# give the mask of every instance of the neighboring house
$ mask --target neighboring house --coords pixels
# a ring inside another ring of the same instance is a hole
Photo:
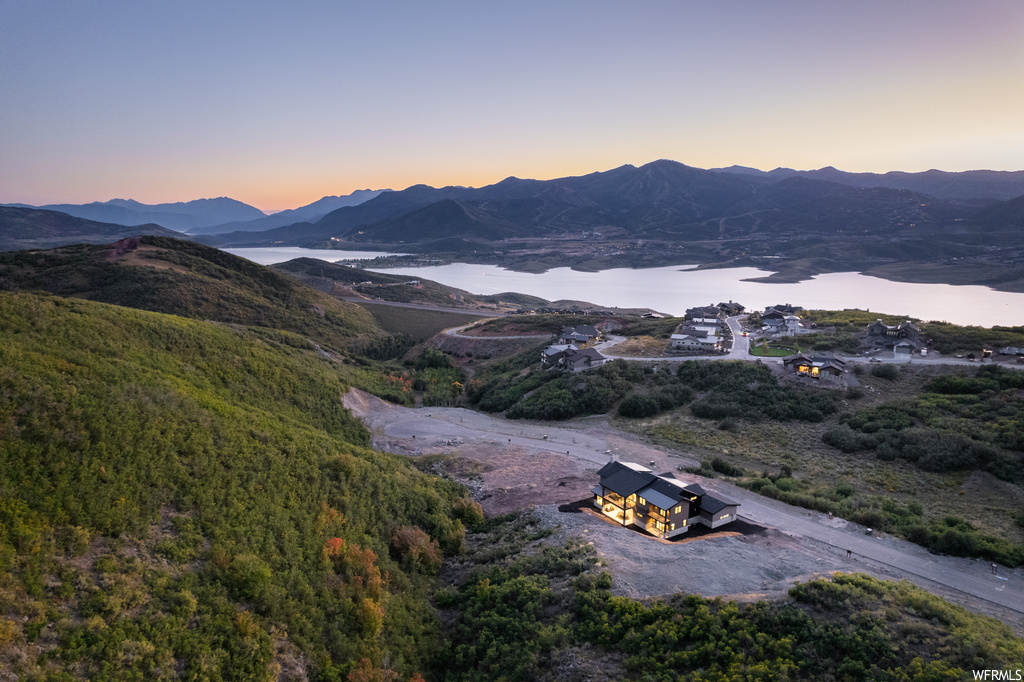
[[[564,352],[556,365],[558,369],[575,372],[603,365],[608,360],[603,355],[593,348],[579,349],[574,348]]]
[[[541,356],[542,367],[546,369],[556,369],[573,372],[600,366],[605,363],[607,359],[593,348],[581,349],[572,344],[550,345],[542,351]]]
[[[898,325],[887,325],[880,318],[868,326],[867,333],[867,342],[874,346],[884,348],[893,348],[901,342],[907,342],[914,348],[918,348],[921,344],[920,339],[920,329],[909,320]]]
[[[829,354],[813,355],[797,354],[783,359],[783,364],[786,369],[796,372],[798,376],[809,376],[814,378],[829,377],[838,377],[845,372],[846,362]]]
[[[583,325],[576,327],[564,327],[561,334],[560,341],[566,344],[573,344],[582,345],[590,342],[599,336],[599,332],[594,326],[588,325]]]
[[[579,350],[575,345],[567,344],[553,344],[542,350],[541,355],[542,368],[548,368],[556,365],[558,361],[564,354],[568,350]]]
[[[717,320],[722,313],[719,307],[715,306],[698,306],[698,307],[687,309],[684,314],[685,319],[692,321],[699,319],[704,320]]]
[[[795,306],[788,303],[784,304],[779,304],[766,308],[764,312],[776,311],[781,313],[784,315],[793,315],[803,309],[801,306]]]
[[[708,331],[689,328],[684,328],[678,333],[672,334],[670,338],[670,348],[677,350],[709,352],[715,352],[722,349],[722,339],[716,335],[708,333]]]
[[[607,516],[624,526],[633,525],[657,537],[668,538],[687,532],[696,523],[715,528],[735,520],[739,504],[710,494],[697,484],[687,484],[674,478],[671,473],[656,475],[649,469],[635,463],[612,461],[599,470],[600,482],[593,488],[594,506]]]
[[[1009,355],[1024,356],[1024,347],[1004,347],[997,352],[1002,355]]]
[[[726,316],[734,316],[742,314],[746,308],[742,305],[731,300],[727,303],[719,303],[718,306],[719,310]]]
[[[770,334],[795,335],[801,327],[801,319],[797,316],[774,309],[769,309],[764,314],[762,318],[762,329]]]

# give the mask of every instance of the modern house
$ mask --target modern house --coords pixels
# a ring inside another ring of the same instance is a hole
[[[832,377],[841,376],[845,371],[846,362],[829,354],[811,355],[797,354],[783,358],[783,364],[786,369],[793,371],[799,376],[808,376],[813,378]]]
[[[542,367],[547,368],[555,366],[566,350],[578,350],[577,346],[570,344],[553,344],[548,346],[541,351],[541,357]]]
[[[762,317],[762,328],[766,333],[784,335],[795,335],[801,327],[801,320],[798,316],[780,311],[776,309],[768,309]]]
[[[563,327],[559,341],[564,344],[572,344],[581,345],[591,342],[599,336],[599,332],[594,326],[588,325],[583,325],[575,327]]]
[[[716,335],[708,332],[707,330],[696,329],[687,327],[671,335],[669,344],[671,349],[685,351],[716,352],[722,350],[722,339]]]
[[[909,320],[897,325],[887,325],[880,318],[867,327],[867,342],[875,347],[886,348],[893,348],[902,341],[909,344],[915,349],[920,346],[920,329]]]
[[[726,303],[720,302],[717,306],[722,313],[727,316],[734,316],[742,314],[746,308],[742,305],[731,300]]]
[[[542,367],[546,369],[555,369],[574,372],[600,366],[608,360],[596,350],[592,348],[580,349],[573,345],[567,344],[565,345],[551,345],[544,349],[541,354]]]
[[[721,309],[717,306],[710,305],[708,306],[700,306],[692,308],[686,310],[684,314],[685,319],[692,321],[701,320],[708,321],[717,320],[722,314]]]
[[[786,315],[794,315],[803,308],[800,306],[795,306],[788,303],[766,307],[765,312],[767,313],[774,310]]]
[[[611,461],[599,470],[600,482],[593,488],[594,506],[606,516],[625,526],[633,525],[657,537],[670,538],[687,532],[691,526],[700,523],[713,529],[735,520],[739,504],[707,493],[700,485],[683,483],[668,473],[657,475],[647,468],[634,463]]]

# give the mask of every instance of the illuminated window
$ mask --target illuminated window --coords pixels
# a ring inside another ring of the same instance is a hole
[[[675,530],[676,525],[675,523],[671,523],[670,526],[670,531],[673,530]]]
[[[639,504],[642,505],[646,505],[646,501],[645,498],[641,497],[639,497],[638,500]]]
[[[603,503],[603,500],[601,496],[600,495],[596,495],[596,501],[599,505]]]
[[[677,514],[681,513],[682,509],[682,508],[681,504],[680,506],[676,506],[673,511],[676,515]]]

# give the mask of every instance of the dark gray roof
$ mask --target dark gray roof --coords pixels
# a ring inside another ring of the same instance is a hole
[[[738,506],[740,504],[726,499],[722,499],[709,495],[705,495],[701,501],[701,510],[709,513],[714,514],[729,506]]]
[[[678,503],[685,499],[690,499],[685,494],[683,488],[661,478],[657,478],[646,487],[656,491],[662,495],[672,500],[673,504]]]
[[[611,462],[603,467],[599,472],[601,479],[601,485],[623,496],[629,496],[649,484],[656,476],[649,471],[637,471],[620,462]]]
[[[609,476],[625,467],[620,461],[611,461],[604,465],[598,472],[599,476],[603,478],[604,477]]]
[[[684,489],[694,494],[699,496],[703,496],[707,494],[705,490],[698,484],[694,483],[685,486]]]

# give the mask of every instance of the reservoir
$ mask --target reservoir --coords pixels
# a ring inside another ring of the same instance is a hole
[[[449,265],[382,269],[376,271],[432,280],[477,294],[516,292],[552,300],[580,300],[608,307],[649,308],[681,317],[686,308],[735,300],[751,311],[786,302],[808,309],[838,309],[853,308],[914,317],[927,321],[945,321],[961,325],[1010,326],[1024,325],[1024,293],[1003,292],[980,286],[894,282],[853,272],[823,274],[802,282],[775,284],[743,281],[750,278],[763,277],[770,272],[748,267],[694,271],[692,264],[643,269],[615,269],[598,272],[581,272],[559,267],[539,274],[509,271],[498,266],[455,263]],[[266,265],[302,256],[334,261],[347,258],[371,258],[384,254],[293,248],[231,249],[232,253]]]

